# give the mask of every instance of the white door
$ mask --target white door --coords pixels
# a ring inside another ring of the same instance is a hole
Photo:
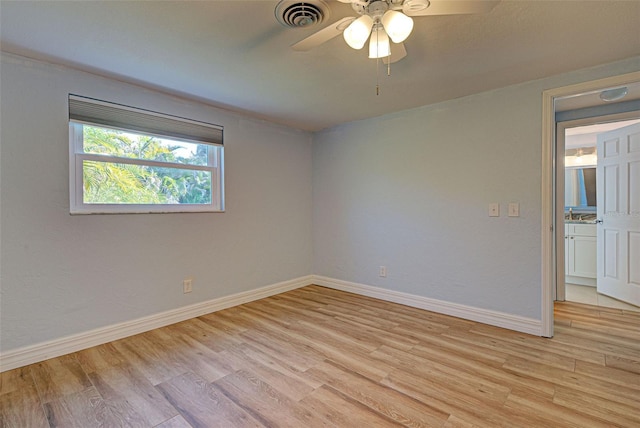
[[[629,303],[640,306],[640,123],[598,135],[597,148],[598,157],[597,170],[597,214],[598,218],[597,233],[597,288],[598,292]]]

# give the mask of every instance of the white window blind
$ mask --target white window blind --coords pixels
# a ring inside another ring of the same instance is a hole
[[[159,135],[176,139],[223,146],[223,127],[207,123],[169,115],[123,105],[75,95],[69,95],[69,121],[114,128],[132,130],[151,135]]]

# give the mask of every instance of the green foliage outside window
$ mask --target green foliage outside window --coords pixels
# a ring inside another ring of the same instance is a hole
[[[212,192],[212,177],[209,171],[150,165],[142,165],[105,161],[83,160],[83,169],[84,203],[111,204],[207,204],[211,202]],[[207,145],[203,144],[177,142],[144,135],[133,134],[116,130],[84,125],[83,130],[84,152],[122,158],[139,159],[190,165],[207,165]]]

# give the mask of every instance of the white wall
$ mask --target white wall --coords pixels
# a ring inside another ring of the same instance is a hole
[[[0,196],[2,240],[0,246],[1,268],[1,350],[5,351],[272,284],[310,274],[312,264],[311,241],[311,135],[243,117],[232,113],[86,73],[3,54],[1,65],[1,192]],[[69,216],[67,95],[73,93],[223,125],[225,129],[226,213]],[[195,277],[193,293],[183,295],[181,281],[188,275]]]
[[[316,135],[313,146],[313,245],[315,274],[464,305],[541,320],[541,166],[542,92],[547,89],[639,70],[640,57],[625,61],[504,88],[399,113],[343,125]],[[506,217],[508,202],[520,202],[520,218]],[[501,215],[497,218],[487,217],[490,202],[500,202]],[[387,278],[378,277],[378,267],[387,266]]]

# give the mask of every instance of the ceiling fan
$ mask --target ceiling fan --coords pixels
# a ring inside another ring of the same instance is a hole
[[[291,46],[295,51],[307,51],[320,45],[341,34],[350,47],[361,50],[369,39],[369,58],[382,58],[385,64],[396,62],[406,56],[406,50],[403,43],[413,30],[413,17],[436,15],[487,13],[501,0],[337,0],[342,3],[350,3],[353,10],[358,16],[349,16],[341,19],[298,42]],[[276,16],[279,8],[289,12],[289,16],[297,25],[288,26],[306,27],[322,21],[328,8],[323,0],[312,0],[308,2],[297,2],[297,9],[288,9],[285,3],[292,4],[287,0],[282,0],[276,8]],[[392,50],[390,41],[394,44]]]

